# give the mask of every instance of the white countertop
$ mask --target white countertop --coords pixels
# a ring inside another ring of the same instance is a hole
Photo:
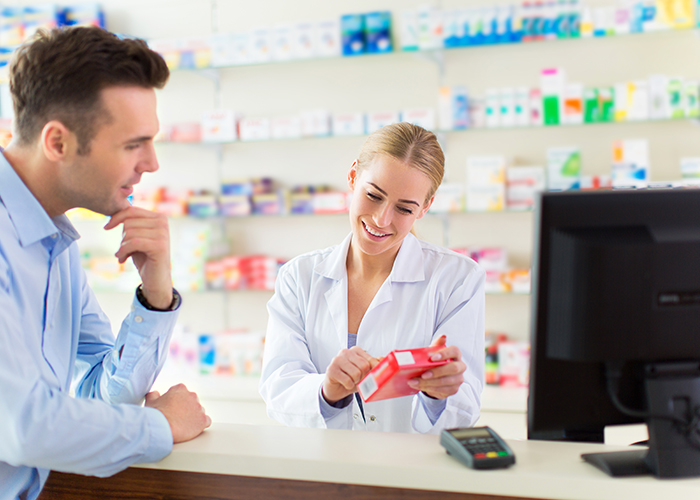
[[[700,479],[659,480],[649,476],[619,479],[610,477],[580,459],[580,453],[626,449],[622,447],[591,444],[507,440],[516,455],[517,464],[507,469],[484,471],[471,470],[446,454],[435,435],[403,434],[226,424],[215,424],[194,441],[176,445],[171,454],[159,463],[139,465],[146,468],[339,483],[551,499],[582,500],[588,499],[617,500],[632,498],[639,500],[655,500],[671,498],[677,500],[700,498]]]

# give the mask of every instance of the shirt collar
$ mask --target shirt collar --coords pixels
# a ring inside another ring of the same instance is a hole
[[[395,260],[390,276],[391,282],[416,282],[425,280],[422,248],[420,242],[413,234],[409,233],[404,239]],[[337,246],[315,267],[314,271],[322,276],[339,281],[347,276],[346,267],[347,255],[352,237],[351,233]]]
[[[21,245],[26,247],[59,232],[72,241],[76,240],[80,237],[78,233],[64,214],[51,218],[2,154],[0,152],[0,201],[7,209],[9,217],[13,225]]]

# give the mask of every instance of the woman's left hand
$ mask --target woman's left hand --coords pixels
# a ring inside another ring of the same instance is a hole
[[[464,380],[463,374],[466,369],[466,365],[461,359],[461,353],[458,347],[454,346],[446,346],[446,337],[441,335],[432,345],[445,347],[432,354],[430,360],[435,361],[450,359],[449,363],[424,372],[421,376],[413,379],[408,382],[409,386],[420,391],[433,398],[438,399],[444,399],[456,393]]]

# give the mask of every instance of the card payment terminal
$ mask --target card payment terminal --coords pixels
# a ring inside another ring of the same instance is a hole
[[[486,469],[507,467],[515,463],[515,457],[512,451],[499,435],[488,426],[483,427],[446,429],[441,432],[440,443],[448,453],[459,460],[467,466],[474,469]]]

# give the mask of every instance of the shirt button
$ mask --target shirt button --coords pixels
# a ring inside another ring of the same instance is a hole
[[[372,421],[376,421],[376,416],[372,415],[370,417],[371,422]]]
[[[358,419],[359,417],[360,416],[356,413],[352,415],[354,416],[353,417],[354,419]]]
[[[52,239],[56,239],[58,236],[58,234],[56,233],[52,234],[51,237]]]
[[[136,316],[135,315],[134,320],[137,323],[141,323],[143,320],[144,319],[140,316]]]

